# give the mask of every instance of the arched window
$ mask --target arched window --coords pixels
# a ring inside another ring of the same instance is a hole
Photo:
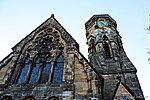
[[[24,81],[26,77],[27,72],[29,67],[29,59],[30,61],[29,57],[27,57],[24,64],[23,69],[22,67],[20,75],[17,81],[17,84],[21,84],[25,82]]]
[[[49,100],[59,100],[58,97],[53,96],[48,99]]]
[[[103,45],[105,53],[105,58],[107,59],[111,58],[111,55],[109,46],[107,42],[105,41]]]
[[[60,84],[62,82],[62,78],[64,66],[64,62],[62,54],[60,55],[59,55],[57,59],[55,64],[53,73],[52,82],[54,84]]]
[[[103,48],[104,48],[105,59],[108,59],[111,58],[111,52],[110,52],[110,47],[109,47],[109,44],[107,43],[108,42],[108,37],[106,35],[103,36],[103,40],[104,42],[103,42]],[[107,41],[107,42],[106,42]]]
[[[10,96],[5,96],[0,100],[12,100],[12,97]]]
[[[41,59],[37,58],[36,59],[35,63],[32,69],[31,76],[30,77],[29,84],[33,84],[36,83],[36,79],[38,75],[38,73],[40,66],[39,60]]]
[[[30,96],[26,97],[22,100],[36,100],[34,97]]]
[[[41,80],[41,81],[39,82],[44,83],[48,82],[49,75],[51,67],[50,57],[48,56],[46,60],[45,66],[42,73]]]

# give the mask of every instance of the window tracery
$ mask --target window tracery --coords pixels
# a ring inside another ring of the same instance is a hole
[[[26,60],[23,67],[20,72],[20,76],[17,77],[19,77],[16,83],[19,84],[23,84],[24,82],[27,84],[44,83],[48,82],[51,83],[55,84],[59,84],[62,82],[62,78],[64,65],[63,57],[60,45],[58,32],[50,29],[47,30],[42,32],[37,36],[35,38],[31,47],[31,44],[30,47],[31,48],[33,49],[28,50],[28,48],[24,54],[24,55],[28,55],[33,56],[31,57],[36,59],[29,62],[29,56]],[[58,57],[55,55],[59,53],[60,53]],[[57,58],[55,62],[55,60],[54,58]]]

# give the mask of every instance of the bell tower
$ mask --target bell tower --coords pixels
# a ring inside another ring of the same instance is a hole
[[[90,62],[94,64],[94,67],[101,73],[105,73],[103,74],[110,73],[120,73],[121,71],[121,61],[123,49],[122,46],[121,37],[118,32],[116,28],[117,28],[117,24],[116,24],[115,20],[114,20],[108,15],[94,15],[86,24],[86,33],[88,49],[89,54],[89,58]]]
[[[90,18],[85,24],[86,34],[88,49],[89,56],[88,54],[89,61],[92,65],[104,78],[104,86],[103,91],[104,99],[109,100],[111,100],[115,98],[120,98],[115,96],[116,90],[120,87],[118,87],[120,83],[123,84],[124,84],[126,90],[128,90],[129,95],[130,93],[130,97],[129,97],[126,95],[128,98],[132,98],[131,97],[139,100],[144,100],[143,92],[142,91],[136,74],[137,70],[127,56],[123,48],[121,37],[119,34],[119,32],[117,30],[117,24],[115,20],[111,18],[108,14],[102,14],[100,15],[95,15]]]

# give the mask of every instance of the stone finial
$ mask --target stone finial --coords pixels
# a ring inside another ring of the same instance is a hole
[[[120,80],[118,81],[121,82],[121,76],[119,75],[117,75],[116,79]]]
[[[52,15],[50,16],[54,18],[54,14],[50,14]]]

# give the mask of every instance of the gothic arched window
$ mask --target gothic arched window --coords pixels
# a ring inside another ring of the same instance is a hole
[[[48,99],[49,100],[59,100],[58,97],[53,96]]]
[[[64,66],[64,62],[62,54],[60,55],[59,55],[57,59],[55,64],[53,73],[52,82],[54,84],[60,84],[62,82],[62,78]]]
[[[46,59],[46,62],[42,72],[41,81],[41,83],[45,83],[48,82],[50,72],[51,66],[50,58],[49,55]]]
[[[34,97],[30,96],[27,97],[22,100],[36,100]]]
[[[108,38],[105,34],[103,37],[103,42],[104,40],[103,45],[105,57],[105,59],[107,59],[111,58],[111,54],[110,49],[108,42]]]
[[[111,55],[109,46],[107,42],[105,41],[103,45],[105,53],[105,58],[108,59],[106,58],[111,58]]]
[[[24,64],[23,69],[22,67],[20,75],[17,81],[18,84],[20,84],[24,83],[24,81],[26,77],[27,71],[28,73],[29,63],[29,59],[30,61],[29,57],[27,57]]]
[[[36,60],[31,72],[30,81],[29,79],[29,84],[33,84],[36,83],[36,79],[38,75],[39,67],[40,69],[40,64],[39,60],[41,59],[37,58],[36,59]]]
[[[0,100],[12,100],[12,97],[10,96],[5,96]]]

